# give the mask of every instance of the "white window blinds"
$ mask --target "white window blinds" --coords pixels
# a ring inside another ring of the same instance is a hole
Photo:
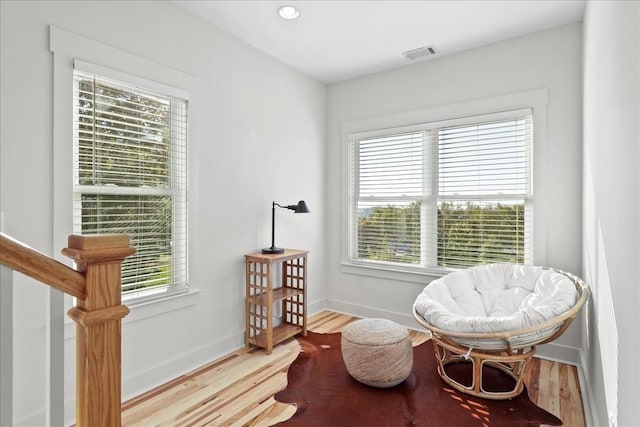
[[[510,112],[352,135],[350,141],[350,257],[352,262],[384,264],[430,269],[457,268],[488,262],[509,262],[532,263],[532,193],[531,176],[532,122],[530,109]]]
[[[438,267],[465,267],[476,264],[491,262],[507,262],[532,263],[531,196],[531,144],[532,136],[531,115],[510,119],[448,127],[438,129],[438,218],[437,251]]]
[[[417,131],[378,137],[364,138],[352,144],[352,161],[354,202],[352,216],[358,221],[352,236],[352,257],[373,261],[412,264],[420,264],[421,254],[421,207],[425,190],[424,186],[425,150],[425,132]]]
[[[187,191],[186,172],[187,100],[151,91],[76,68],[74,76],[74,232],[83,234],[122,233],[129,235],[137,252],[123,262],[122,292],[126,295],[137,296],[186,288],[187,238],[186,197]]]

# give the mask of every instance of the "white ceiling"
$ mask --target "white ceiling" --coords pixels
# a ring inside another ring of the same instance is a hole
[[[553,27],[579,21],[584,14],[585,0],[481,0],[367,1],[299,1],[294,0],[236,1],[174,0],[182,7],[300,71],[322,82],[332,83],[429,59],[407,60],[401,52],[433,44],[442,56]],[[298,20],[286,21],[278,16],[277,8],[284,4],[294,5],[301,11]]]

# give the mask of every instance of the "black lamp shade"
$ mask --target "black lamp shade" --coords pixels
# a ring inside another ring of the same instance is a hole
[[[310,213],[308,206],[304,200],[300,200],[296,206],[295,213]]]

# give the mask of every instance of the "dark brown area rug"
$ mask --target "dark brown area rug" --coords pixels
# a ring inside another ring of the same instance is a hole
[[[322,334],[309,332],[307,337],[297,337],[302,350],[288,370],[288,388],[275,395],[276,401],[296,404],[297,410],[293,418],[278,425],[289,426],[370,427],[431,426],[479,427],[561,425],[561,420],[531,402],[526,391],[514,399],[499,401],[481,399],[458,392],[442,381],[436,370],[436,362],[431,341],[426,342],[414,348],[414,368],[409,378],[398,386],[386,389],[378,389],[361,384],[349,375],[343,363],[340,347],[340,333]]]

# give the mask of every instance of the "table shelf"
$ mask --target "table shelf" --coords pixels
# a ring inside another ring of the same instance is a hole
[[[281,287],[273,290],[272,295],[272,302],[274,303],[279,302],[286,299],[297,296],[304,293],[304,289],[291,288],[285,287]],[[267,304],[269,293],[266,291],[258,294],[247,297],[247,300],[253,304],[259,304],[263,305]]]
[[[267,254],[257,253],[245,255],[246,273],[246,295],[245,300],[246,322],[245,340],[247,347],[254,345],[265,348],[267,354],[271,354],[274,345],[298,334],[307,335],[306,294],[307,266],[307,250],[286,249],[283,254]],[[275,306],[281,309],[281,325],[274,326]],[[280,272],[279,282],[273,277]],[[274,267],[280,265],[280,270]]]
[[[284,323],[274,327],[272,331],[273,337],[273,342],[278,343],[297,335],[303,332],[303,327],[287,323]],[[259,333],[250,339],[250,344],[252,344],[263,348],[267,347],[268,338],[268,334],[264,333]]]

